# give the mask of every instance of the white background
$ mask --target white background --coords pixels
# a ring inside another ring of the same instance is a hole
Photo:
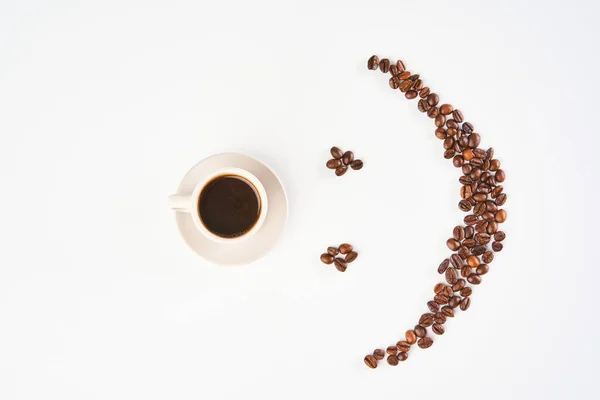
[[[382,398],[506,399],[593,398],[599,352],[597,299],[598,173],[599,6],[592,1],[378,1],[374,2],[154,1],[1,1],[0,6],[0,336],[0,399],[345,399]],[[371,54],[401,59],[446,101],[458,106],[482,135],[482,147],[493,146],[507,174],[508,216],[505,246],[474,293],[471,308],[446,324],[447,331],[429,350],[414,349],[408,361],[393,369],[385,363],[373,371],[361,361],[370,350],[395,343],[418,319],[438,280],[437,264],[450,253],[444,243],[464,215],[458,210],[459,172],[446,160],[430,119],[388,85],[388,77],[365,68]],[[288,225],[277,247],[262,260],[246,267],[227,268],[208,264],[186,247],[165,201],[187,170],[204,157],[225,150],[242,151],[266,161],[280,176],[288,191],[290,210]],[[363,170],[337,178],[324,167],[332,144],[353,150],[366,163]],[[343,274],[319,262],[319,255],[328,245],[352,242],[361,255]]]

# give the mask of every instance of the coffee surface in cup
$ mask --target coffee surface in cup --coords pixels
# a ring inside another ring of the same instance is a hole
[[[251,230],[258,220],[261,210],[261,203],[259,195],[254,185],[244,178],[236,175],[223,175],[213,179],[205,185],[200,194],[198,209],[200,219],[206,228],[215,235],[226,238],[233,238],[241,236]]]

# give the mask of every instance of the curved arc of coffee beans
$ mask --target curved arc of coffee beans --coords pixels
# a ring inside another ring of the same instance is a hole
[[[498,224],[503,223],[507,217],[506,211],[501,208],[506,202],[506,195],[501,184],[505,179],[505,173],[500,167],[500,161],[494,158],[494,149],[482,150],[479,146],[481,138],[471,123],[465,121],[462,112],[449,104],[440,104],[440,96],[424,86],[420,75],[410,73],[399,59],[395,64],[373,55],[368,61],[367,68],[392,74],[389,83],[391,88],[402,92],[408,100],[418,99],[417,108],[434,121],[436,137],[443,141],[444,158],[452,160],[453,166],[462,170],[459,210],[470,213],[464,218],[464,225],[456,226],[446,244],[453,254],[441,262],[437,269],[439,274],[443,274],[447,284],[439,283],[434,286],[434,298],[426,304],[429,311],[423,314],[414,328],[406,331],[405,338],[388,347],[388,364],[395,366],[408,358],[408,353],[414,344],[423,349],[431,347],[434,341],[429,329],[437,336],[445,333],[444,323],[455,315],[455,310],[467,311],[471,303],[472,287],[480,284],[494,258],[494,253],[502,251],[505,233],[499,230]],[[383,351],[378,349],[364,358],[365,364],[371,368],[376,368],[379,360],[383,359]]]

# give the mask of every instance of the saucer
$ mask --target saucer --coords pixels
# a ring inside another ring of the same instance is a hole
[[[245,169],[257,177],[263,185],[267,194],[268,204],[267,216],[259,230],[245,240],[228,244],[217,243],[211,240],[197,229],[190,214],[182,212],[175,212],[177,225],[184,240],[196,253],[208,261],[221,265],[239,265],[248,264],[262,258],[273,247],[283,231],[287,218],[287,199],[283,185],[275,173],[264,163],[253,157],[238,153],[221,153],[209,157],[199,162],[185,175],[178,188],[177,194],[191,194],[198,183],[216,170],[226,167],[231,167]]]

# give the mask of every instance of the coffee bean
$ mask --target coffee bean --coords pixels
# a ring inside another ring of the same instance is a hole
[[[320,256],[320,259],[323,263],[328,264],[332,264],[334,261],[334,256],[333,256],[330,254],[325,253]]]
[[[397,66],[395,64],[391,64],[390,67],[389,72],[392,76],[393,78],[396,74],[397,76],[399,73]]]
[[[490,168],[489,166],[490,171],[496,171],[500,169],[501,165],[500,161],[496,159],[492,159],[490,162]]]
[[[494,257],[494,253],[490,251],[486,251],[482,256],[482,261],[487,264],[491,263],[493,261]]]
[[[455,150],[451,149],[449,149],[445,151],[443,156],[444,156],[445,159],[452,159],[455,155],[456,154]]]
[[[336,169],[342,165],[342,164],[341,160],[337,159],[331,159],[326,163],[326,167],[330,169]]]
[[[483,220],[488,221],[494,220],[495,214],[491,212],[487,212],[483,213],[482,216],[481,216]],[[487,225],[486,226],[487,228]]]
[[[477,223],[478,221],[478,217],[474,215],[467,215],[464,219],[465,224],[468,225],[473,225]]]
[[[466,135],[471,135],[474,130],[474,128],[472,124],[468,122],[464,122],[462,128]]]
[[[471,275],[472,269],[467,265],[465,265],[460,271],[462,276],[466,278]]]
[[[442,307],[442,313],[447,317],[454,317],[454,313],[453,309],[449,306],[446,306]]]
[[[382,360],[385,356],[385,352],[381,349],[375,349],[373,353],[373,357],[377,360]]]
[[[498,231],[498,226],[497,222],[493,221],[489,221],[488,226],[487,224],[486,232],[491,235]]]
[[[497,206],[501,206],[505,204],[507,196],[505,193],[502,193],[498,195],[495,200]]]
[[[433,332],[438,335],[443,335],[445,331],[443,325],[439,324],[433,324],[432,329]]]
[[[448,268],[445,273],[445,277],[447,282],[452,285],[453,284],[458,280],[458,275],[455,269],[451,267],[452,268]]]
[[[445,144],[447,137],[444,129],[442,128],[437,128],[434,133],[437,138],[444,141]]]
[[[467,161],[471,161],[474,157],[473,151],[470,149],[466,149],[462,152],[463,158]]]
[[[436,118],[439,114],[439,109],[436,107],[432,106],[427,112],[427,115],[431,118]]]
[[[470,249],[474,247],[475,247],[476,243],[474,239],[465,239],[462,244],[465,247]]]
[[[465,199],[471,197],[472,191],[470,186],[462,186],[460,190],[460,196]]]
[[[363,168],[363,161],[359,159],[355,159],[357,160],[352,161],[350,165],[350,167],[354,170],[359,170]]]
[[[472,206],[469,201],[465,200],[461,200],[459,203],[459,209],[464,212],[467,212],[471,210]]]
[[[446,243],[448,248],[453,251],[455,251],[459,249],[460,248],[460,244],[457,239],[451,238],[449,239],[448,239]]]
[[[334,262],[335,266],[338,271],[343,272],[347,269],[347,264],[345,260],[341,258],[337,257],[339,258],[335,258]]]
[[[455,121],[459,123],[462,123],[464,120],[462,112],[460,110],[456,109],[457,110],[454,110],[452,114]]]
[[[426,336],[426,332],[427,332],[425,328],[419,325],[416,325],[414,329],[414,331],[417,337],[422,338]],[[403,351],[404,350],[398,349],[401,351]]]
[[[404,72],[406,69],[404,64],[403,61],[397,59],[396,66],[399,72]]]
[[[342,160],[345,165],[349,165],[354,159],[354,155],[352,151],[346,151],[343,155]]]
[[[487,171],[489,169],[490,165],[490,161],[487,159],[485,159],[483,164],[482,169]]]
[[[477,285],[481,283],[481,277],[476,273],[472,273],[467,279],[469,283],[474,284],[472,285]]]
[[[482,172],[481,169],[477,168],[473,166],[473,168],[469,176],[475,181],[479,180],[481,176]]]
[[[449,298],[450,297],[453,295],[452,287],[450,286],[445,286],[444,289],[441,294],[442,294]]]
[[[327,248],[327,253],[333,256],[335,256],[339,254],[339,251],[337,247],[335,247],[331,246]]]
[[[419,321],[419,323],[421,326],[428,327],[432,325],[433,323],[433,316],[435,315],[428,313],[422,315]]]
[[[434,293],[437,294],[441,293],[444,289],[445,285],[443,283],[439,283],[434,286]]]
[[[396,346],[389,346],[386,350],[387,354],[392,355],[393,355],[397,354],[398,350]]]
[[[398,89],[399,87],[399,80],[396,76],[392,76],[389,80],[389,86],[393,89]]]
[[[477,202],[474,208],[474,215],[478,216],[482,216],[485,213],[486,209],[485,203],[481,202]],[[479,192],[478,194],[480,194]]]
[[[480,135],[476,133],[472,133],[469,137],[468,142],[468,147],[472,148],[473,149],[479,146],[480,142]]]
[[[446,139],[444,139],[443,146],[444,148],[449,150],[453,148],[454,144],[454,139],[450,137],[446,137]]]
[[[467,164],[463,165],[461,170],[464,175],[469,175],[472,170],[472,166],[470,164]],[[462,137],[461,138],[462,140]]]
[[[428,337],[423,337],[425,338],[421,338],[418,342],[418,346],[423,349],[425,349],[431,347],[433,343],[433,341],[432,339]]]
[[[452,291],[454,292],[458,292],[462,290],[465,286],[466,282],[464,279],[459,279],[452,287]]]
[[[477,149],[473,149],[473,154],[474,152],[475,157],[482,159],[482,160],[485,159],[486,155],[486,151],[480,148],[475,148]]]
[[[385,58],[379,61],[379,67],[381,71],[381,72],[385,73],[389,72],[389,69],[391,64],[389,60]]]
[[[408,91],[412,87],[413,83],[413,82],[409,80],[405,80],[399,84],[399,87],[400,91],[404,93]]]
[[[485,245],[481,245],[479,246],[475,246],[472,250],[472,254],[476,256],[479,256],[484,254],[486,250],[486,246]]]
[[[470,306],[470,301],[471,303],[470,297],[464,297],[460,303],[460,308],[462,311],[466,311]]]
[[[469,249],[463,246],[463,247],[460,248],[457,253],[462,259],[466,259],[469,255]]]
[[[459,139],[459,144],[464,148],[468,147],[468,137],[463,135]]]
[[[486,244],[490,242],[491,238],[489,234],[483,232],[481,233],[477,233],[474,238],[475,238],[475,241],[479,244]]]
[[[498,252],[500,252],[503,248],[503,244],[499,242],[494,242],[493,241],[492,246],[493,251]]]
[[[444,259],[440,264],[438,268],[438,272],[439,274],[443,274],[445,272],[449,265],[450,260],[448,259]]]
[[[446,115],[452,114],[453,110],[453,106],[449,104],[443,104],[440,108],[440,110],[441,114]]]
[[[456,254],[453,254],[450,259],[450,261],[454,268],[458,269],[462,268],[463,264],[461,257]]]
[[[488,221],[485,220],[481,220],[477,222],[475,226],[475,231],[479,233],[487,231],[486,230],[488,225]]]
[[[406,342],[411,345],[417,342],[417,337],[414,331],[412,330],[407,330],[405,334]],[[410,346],[409,347],[410,349]]]
[[[347,167],[345,166],[339,166],[335,171],[336,176],[340,176],[344,175],[347,171]]]
[[[453,159],[453,163],[454,167],[459,168],[464,164],[464,160],[462,156],[460,155],[456,155]]]
[[[450,136],[454,136],[458,134],[458,130],[453,128],[448,128],[447,130],[447,134]],[[456,143],[455,144],[456,146]]]
[[[464,228],[461,226],[456,226],[453,231],[453,236],[455,240],[460,241],[464,239],[465,235]]]
[[[444,324],[446,321],[446,316],[441,312],[437,312],[434,317],[434,319],[435,323],[440,324]]]
[[[439,305],[443,305],[448,303],[449,297],[444,294],[441,293],[434,296],[434,301]]]
[[[506,221],[507,215],[506,211],[502,209],[501,209],[497,211],[495,215],[495,221],[499,223],[502,223]]]
[[[498,242],[500,242],[504,240],[506,236],[504,232],[503,231],[499,231],[494,234],[494,240]]]
[[[495,178],[497,182],[504,182],[505,178],[505,174],[503,170],[502,169],[498,169],[495,174]]]
[[[439,309],[439,304],[434,301],[429,301],[427,304],[428,307],[431,312],[434,313],[438,311]]]
[[[397,354],[397,357],[400,362],[407,360],[408,356],[408,353],[404,352],[401,352]]]
[[[420,75],[418,74],[413,74],[415,75],[412,75],[408,78],[412,81],[415,82],[419,79]]]
[[[479,158],[474,157],[470,162],[472,166],[480,168],[483,166],[483,160]],[[474,153],[473,154],[475,157]]]
[[[465,288],[461,290],[460,295],[464,297],[467,297],[471,295],[472,293],[472,288],[468,287],[465,287]]]
[[[331,154],[334,159],[341,159],[343,155],[343,154],[342,150],[335,146],[331,148],[330,151]]]
[[[394,355],[389,355],[387,358],[387,360],[388,364],[394,366],[398,365],[399,362],[397,357]]]
[[[398,77],[400,80],[404,80],[408,79],[411,75],[412,74],[408,71],[404,71],[398,75]]]
[[[369,58],[368,62],[368,66],[367,64],[369,70],[375,70],[378,68],[379,64],[379,58],[375,55],[373,55],[373,56]]]
[[[419,111],[422,112],[426,112],[429,108],[429,106],[427,102],[423,99],[420,99],[417,105]]]
[[[440,128],[443,127],[446,121],[446,117],[443,115],[441,114],[437,116],[434,121],[436,127]],[[425,101],[428,105],[429,107],[429,104]]]
[[[491,195],[492,198],[497,198],[497,196],[501,194],[503,190],[503,186],[499,185],[492,190]]]
[[[427,101],[432,107],[437,105],[439,102],[439,95],[435,94],[436,93],[432,93],[428,95],[427,100]]]
[[[493,213],[497,211],[498,209],[496,203],[493,201],[489,200],[485,202],[486,206],[486,210],[491,212]]]
[[[478,267],[480,265],[480,261],[478,258],[478,257],[472,255],[467,258],[467,263],[469,267],[474,268]]]
[[[407,341],[399,341],[398,343],[397,341],[396,348],[401,352],[407,352],[410,350],[411,346],[411,344]],[[415,336],[415,340],[416,342],[416,338]]]
[[[418,92],[419,91],[423,88],[423,81],[421,79],[417,79],[414,84],[413,87],[414,90]]]
[[[417,97],[418,96],[418,92],[414,90],[410,90],[405,93],[405,97],[408,99],[413,99]]]
[[[358,253],[354,251],[350,251],[352,252],[347,253],[345,257],[345,261],[348,263],[350,263],[357,259]]]
[[[485,275],[489,270],[489,268],[488,264],[482,264],[476,269],[476,273],[481,276],[481,275]]]
[[[374,356],[370,355],[367,355],[364,359],[365,364],[370,368],[375,369],[377,366],[377,361]]]
[[[353,246],[347,243],[344,243],[339,246],[339,250],[341,254],[347,254],[353,251]]]

